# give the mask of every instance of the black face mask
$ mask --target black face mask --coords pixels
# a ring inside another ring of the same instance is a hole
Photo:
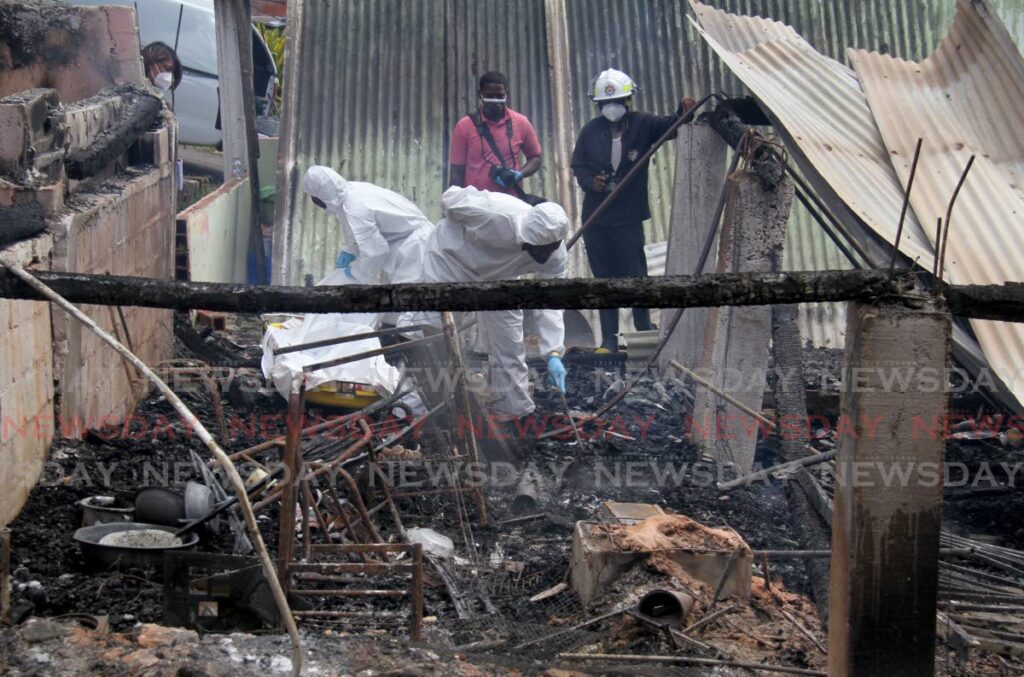
[[[505,114],[506,106],[505,104],[489,102],[482,102],[482,113],[488,118],[492,120],[498,120]]]

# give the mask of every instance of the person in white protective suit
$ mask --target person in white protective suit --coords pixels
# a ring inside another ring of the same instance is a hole
[[[425,243],[420,281],[425,283],[512,280],[534,272],[541,279],[565,277],[568,255],[563,241],[568,229],[568,217],[559,205],[549,202],[532,206],[510,195],[478,190],[472,187],[451,187],[441,196],[444,216]],[[523,312],[519,310],[478,312],[478,321],[486,339],[491,364],[500,382],[492,378],[491,390],[496,399],[489,404],[496,413],[519,418],[532,413],[536,407],[528,393],[528,371],[523,333]],[[541,354],[547,357],[549,381],[564,391],[566,373],[561,358],[564,348],[563,310],[542,310],[536,312]],[[413,323],[414,319],[406,316],[399,324]],[[436,322],[436,313],[427,318]]]
[[[332,169],[324,166],[312,166],[305,173],[302,184],[304,190],[316,204],[338,220],[343,229],[344,243],[335,261],[336,268],[341,269],[355,282],[365,284],[381,284],[417,281],[423,245],[434,226],[416,205],[396,192],[365,182],[348,181]]]

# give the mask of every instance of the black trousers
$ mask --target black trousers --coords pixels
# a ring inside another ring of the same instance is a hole
[[[644,249],[645,239],[642,221],[628,224],[615,226],[594,225],[582,233],[591,270],[596,278],[646,277],[648,271]],[[618,348],[619,317],[617,309],[601,309],[599,313],[601,328],[601,346],[614,350]],[[637,332],[653,329],[648,308],[633,308],[633,322]]]

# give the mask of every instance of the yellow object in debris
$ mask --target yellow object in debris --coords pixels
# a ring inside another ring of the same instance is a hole
[[[600,347],[594,350],[595,354],[611,354],[612,351],[609,349],[604,347]]]
[[[331,382],[319,386],[306,392],[306,401],[315,405],[360,410],[380,400],[380,395],[370,387],[360,384]]]
[[[306,401],[314,405],[349,409],[360,410],[378,401],[381,397],[377,392],[368,386],[360,384],[350,383],[330,382],[312,389],[306,392]],[[264,324],[264,330],[271,328],[281,328],[285,325],[283,321],[274,321],[269,319]]]

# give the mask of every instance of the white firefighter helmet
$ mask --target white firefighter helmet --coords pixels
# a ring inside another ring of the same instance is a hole
[[[632,78],[624,72],[613,69],[608,69],[599,74],[594,81],[592,89],[592,99],[596,102],[608,101],[628,98],[632,96],[638,88]]]

